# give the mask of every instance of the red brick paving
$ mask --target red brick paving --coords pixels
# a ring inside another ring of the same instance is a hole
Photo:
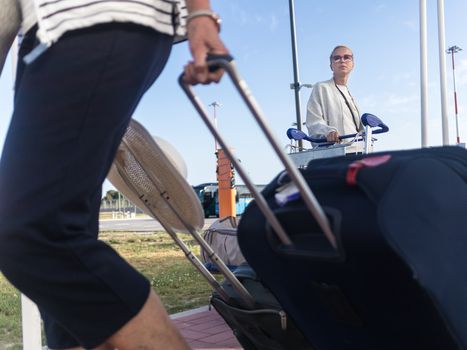
[[[242,350],[231,329],[226,325],[224,321],[214,309],[202,308],[170,316],[178,328],[185,339],[193,350]]]

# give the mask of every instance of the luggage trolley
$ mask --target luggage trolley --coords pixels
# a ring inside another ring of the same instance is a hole
[[[377,134],[388,132],[389,128],[376,116],[369,113],[364,113],[361,118],[362,123],[364,126],[364,130],[358,133],[339,136],[340,140],[350,140],[340,143],[329,142],[324,138],[311,138],[302,131],[295,128],[288,128],[287,135],[291,142],[302,140],[308,141],[314,145],[312,149],[302,149],[292,143],[289,145],[290,149],[289,156],[297,167],[301,168],[305,168],[310,160],[316,159],[336,157],[345,155],[345,148],[356,142],[364,142],[364,148],[363,153],[367,154],[371,152],[373,144],[376,139],[371,136]]]

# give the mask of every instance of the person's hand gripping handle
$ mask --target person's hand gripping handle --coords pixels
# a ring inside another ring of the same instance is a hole
[[[208,84],[212,82],[219,82],[224,72],[222,69],[214,70],[209,70],[206,61],[208,54],[215,55],[227,55],[229,52],[223,43],[219,36],[220,26],[220,20],[218,16],[209,9],[209,2],[205,0],[193,0],[187,2],[189,13],[187,20],[187,34],[189,42],[189,47],[193,58],[184,68],[184,82],[194,85],[199,83],[204,84]]]

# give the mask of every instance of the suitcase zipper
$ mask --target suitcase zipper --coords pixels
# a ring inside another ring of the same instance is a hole
[[[282,310],[280,310],[279,313],[281,320],[281,329],[285,331],[287,328],[287,317],[286,313]]]

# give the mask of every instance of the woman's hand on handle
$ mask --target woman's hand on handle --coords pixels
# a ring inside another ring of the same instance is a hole
[[[193,58],[184,68],[184,81],[193,85],[198,83],[207,84],[214,82],[219,82],[223,74],[223,70],[221,69],[211,72],[208,69],[206,61],[207,54],[216,54],[220,55],[229,53],[219,36],[219,31],[220,27],[214,18],[207,15],[203,15],[189,19],[187,25],[187,34],[189,43],[189,47]],[[203,0],[192,0],[187,2],[189,13],[201,10],[206,10],[210,12],[209,1]]]
[[[327,135],[326,140],[329,142],[341,142],[341,140],[339,138],[339,133],[336,131],[332,131]]]

